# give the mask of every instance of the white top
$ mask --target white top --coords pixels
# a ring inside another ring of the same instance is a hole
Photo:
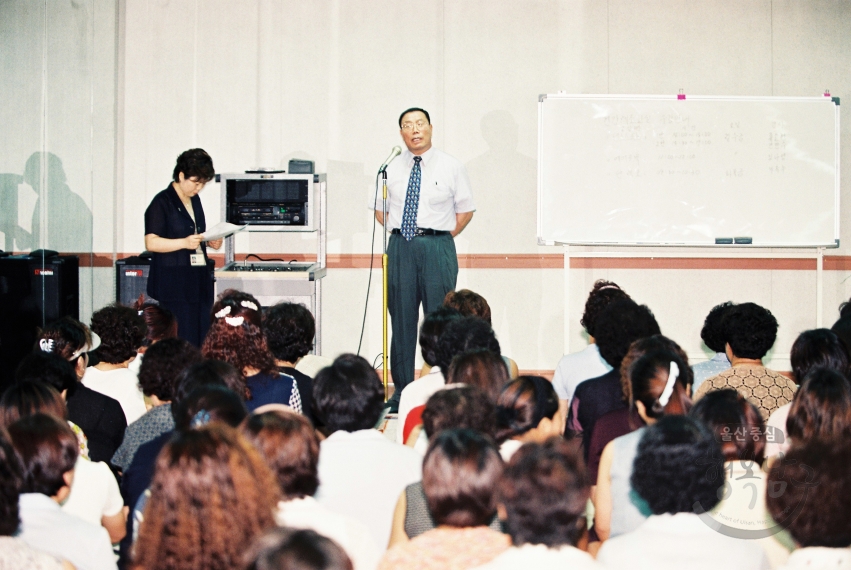
[[[382,551],[386,549],[389,541],[392,519],[397,500],[407,485],[420,481],[422,458],[412,449],[392,442],[376,430],[368,429],[354,432],[336,431],[321,443],[318,467],[320,485],[315,495],[316,500],[328,509],[355,519],[366,525],[372,534],[376,546]]]
[[[634,531],[607,540],[598,551],[597,561],[606,567],[619,569],[676,570],[738,570],[766,569],[770,567],[761,548],[753,541],[728,537],[710,528],[698,515],[689,512],[676,514],[652,515]]]
[[[375,545],[369,530],[358,520],[331,511],[320,504],[312,497],[279,502],[276,517],[277,525],[301,529],[310,529],[337,542],[346,552],[352,560],[355,570],[375,570],[383,553]]]
[[[795,550],[790,556],[786,565],[778,570],[818,570],[822,569],[839,570],[851,570],[851,548],[806,547]]]
[[[317,355],[307,354],[298,361],[295,366],[295,369],[312,378],[314,378],[319,371],[333,363],[333,359]]]
[[[512,439],[508,439],[501,444],[499,450],[501,456],[504,462],[508,462],[516,451],[522,448],[523,442],[518,440]]]
[[[470,182],[466,169],[460,161],[441,151],[432,148],[421,155],[421,180],[417,222],[418,227],[452,232],[456,226],[456,213],[461,213],[475,211]],[[387,202],[388,218],[385,224],[388,230],[400,228],[409,180],[414,163],[414,154],[406,150],[386,168],[388,195]],[[368,208],[382,210],[382,199],[380,191],[377,196],[373,187],[369,195]]]
[[[123,509],[123,500],[116,480],[106,463],[100,462],[94,462],[79,456],[75,465],[75,471],[70,493],[67,499],[61,507],[63,511],[87,521],[95,525],[100,525],[102,516],[112,516],[117,514]]]
[[[131,371],[138,377],[142,362],[144,354],[142,353],[137,353],[135,358],[129,363],[128,368]]]
[[[603,375],[609,372],[612,368],[600,355],[598,346],[595,342],[579,352],[566,355],[560,359],[553,376],[553,386],[560,400],[571,400],[577,386],[583,381]]]
[[[786,425],[791,406],[791,402],[780,407],[772,413],[766,423],[766,436],[765,457],[768,458],[787,451],[789,447],[788,436]]]
[[[556,548],[549,548],[544,545],[525,544],[519,547],[513,546],[486,564],[478,567],[478,570],[527,570],[531,569],[540,570],[598,570],[602,567],[588,553],[567,545]]]
[[[427,402],[428,398],[445,386],[445,380],[439,367],[437,366],[431,368],[428,374],[423,376],[407,385],[402,391],[399,403],[396,436],[396,442],[402,444],[404,443],[403,437],[404,427],[407,416],[413,408],[423,405]]]
[[[147,411],[143,394],[139,386],[136,374],[126,368],[120,368],[108,371],[101,371],[94,367],[87,367],[82,382],[86,387],[117,400],[123,409],[128,425],[140,418]]]
[[[21,524],[18,537],[33,547],[58,557],[66,559],[76,566],[77,570],[116,570],[116,564],[108,534],[105,528],[87,522],[64,512],[54,500],[42,494],[26,493],[20,495],[19,501]]]
[[[0,569],[7,570],[23,569],[28,570],[60,570],[64,568],[62,562],[55,557],[32,547],[18,538],[7,536],[0,536]]]

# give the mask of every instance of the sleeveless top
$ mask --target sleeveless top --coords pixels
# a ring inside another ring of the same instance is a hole
[[[610,538],[632,531],[640,525],[651,513],[645,501],[632,489],[630,480],[639,442],[646,428],[642,428],[613,440],[613,452],[612,463],[610,472],[612,509],[610,527]]]
[[[405,490],[406,500],[406,509],[404,525],[404,529],[407,536],[411,539],[437,527],[437,525],[430,514],[421,481],[407,486]],[[494,515],[488,526],[493,530],[503,532],[502,525],[497,516]]]

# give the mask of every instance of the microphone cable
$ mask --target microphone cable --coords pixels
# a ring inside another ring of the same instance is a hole
[[[373,221],[371,245],[370,258],[370,264],[367,291],[364,306],[364,311],[358,347],[356,355],[360,356],[365,328],[365,324],[367,313],[368,304],[371,287],[371,283],[373,271],[374,259],[375,236],[377,223],[377,219],[375,215],[373,215]],[[377,198],[380,172],[376,174],[375,184],[375,188],[373,204],[377,212]],[[388,222],[385,219],[385,224]]]

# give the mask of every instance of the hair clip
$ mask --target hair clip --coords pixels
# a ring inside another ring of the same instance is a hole
[[[139,315],[137,316],[142,316],[144,312],[144,310],[139,310],[137,314]]]
[[[230,314],[231,310],[231,306],[226,306],[214,314],[216,318],[221,318],[226,316],[226,315]]]
[[[39,342],[40,349],[44,352],[50,353],[53,352],[54,346],[54,339],[41,339]]]
[[[242,325],[244,321],[244,317],[240,316],[236,316],[238,317],[225,317],[225,320],[227,324],[234,327],[238,327]]]
[[[209,412],[202,409],[196,413],[191,422],[191,427],[196,428],[201,427],[207,424],[211,421],[211,416]]]
[[[253,302],[249,300],[244,300],[240,303],[242,307],[249,308],[255,311],[259,310],[256,304]]]
[[[673,361],[670,363],[669,374],[664,390],[658,400],[660,405],[664,408],[668,403],[673,392],[674,386],[679,374],[679,369],[677,364]]]

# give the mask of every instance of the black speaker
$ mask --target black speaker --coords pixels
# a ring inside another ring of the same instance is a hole
[[[146,252],[139,256],[134,256],[122,259],[116,260],[115,264],[116,284],[116,301],[122,305],[133,306],[141,293],[145,300],[149,299],[146,289],[150,270],[151,259],[150,254]]]
[[[0,381],[5,386],[11,383],[16,368],[21,359],[33,349],[39,328],[64,316],[79,318],[79,261],[77,256],[58,256],[50,257],[19,255],[0,258]]]

